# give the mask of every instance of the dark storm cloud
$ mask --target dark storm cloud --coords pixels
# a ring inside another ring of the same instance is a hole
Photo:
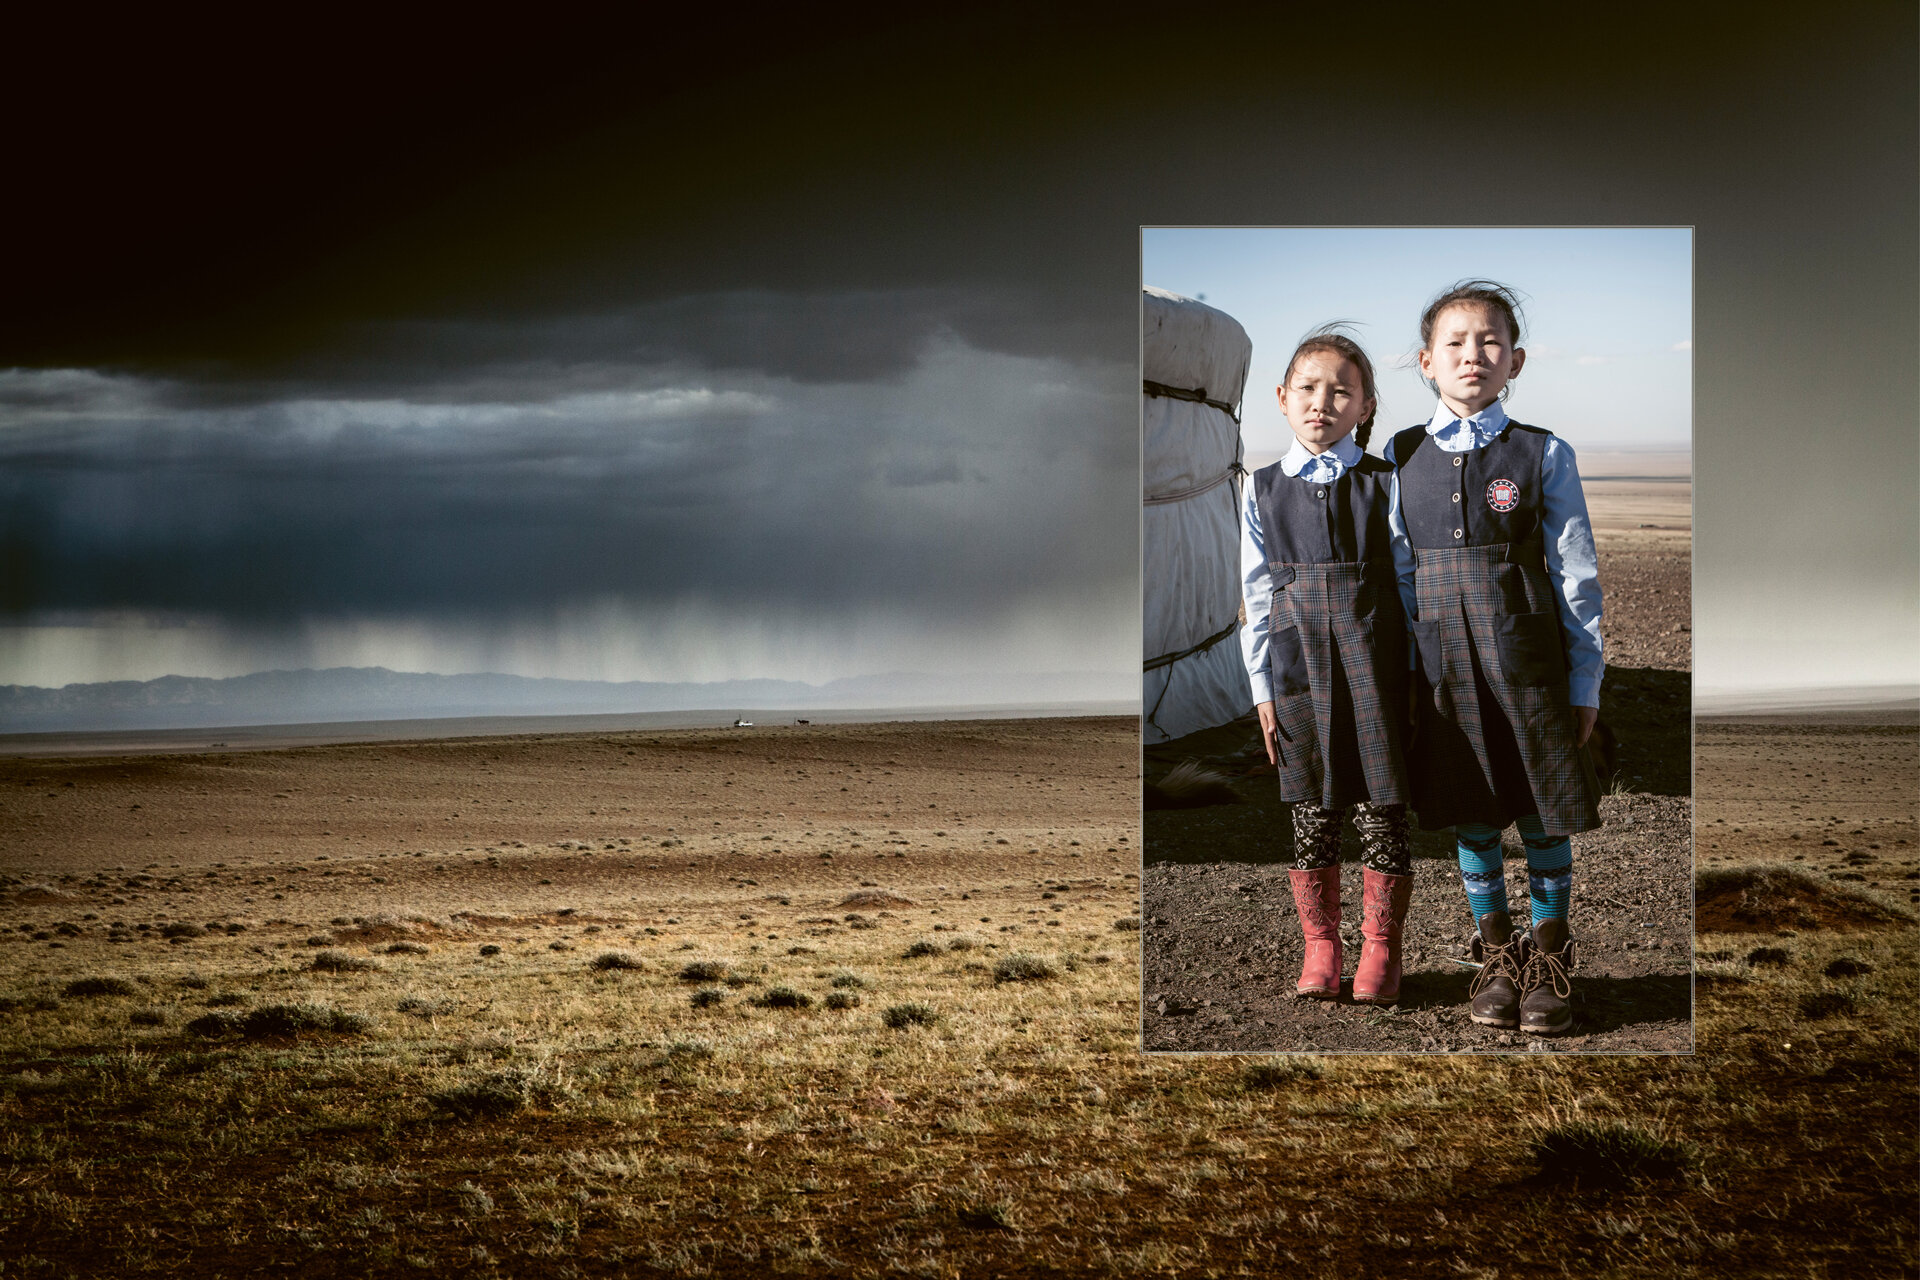
[[[508,401],[314,398],[190,409],[136,379],[13,374],[0,389],[15,418],[0,440],[0,551],[10,569],[3,606],[15,615],[105,608],[206,614],[258,624],[318,615],[525,615],[608,597],[636,604],[743,597],[817,614],[888,605],[940,618],[1025,599],[1065,583],[1125,594],[1132,589],[1134,460],[1130,370],[995,356],[946,337],[928,340],[883,381],[812,384],[751,371],[671,384],[666,373],[630,367],[625,388],[553,391]]]
[[[397,395],[416,400],[522,403],[579,393],[671,385],[692,375],[764,375],[812,385],[897,380],[911,371],[931,342],[957,339],[982,352],[1082,359],[1088,354],[1080,326],[1056,322],[1057,303],[1017,286],[954,285],[938,288],[791,293],[762,289],[696,294],[593,312],[476,315],[359,322],[332,343],[262,366],[229,368],[154,384],[171,407],[270,402],[296,397]],[[81,394],[77,379],[74,386],[21,388],[22,407],[33,407],[32,397]],[[14,403],[0,381],[0,406]]]

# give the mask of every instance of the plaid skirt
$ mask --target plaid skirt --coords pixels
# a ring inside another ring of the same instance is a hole
[[[1434,829],[1466,822],[1505,827],[1523,815],[1538,813],[1547,834],[1567,834],[1599,828],[1597,780],[1587,753],[1574,745],[1577,729],[1569,700],[1568,671],[1558,611],[1537,543],[1416,550],[1416,595],[1419,620],[1411,624],[1419,657],[1417,713],[1412,750],[1413,804],[1424,828]]]
[[[1278,768],[1282,800],[1338,809],[1364,800],[1377,804],[1406,803],[1410,798],[1405,760],[1407,663],[1404,618],[1390,561],[1280,564],[1273,566],[1274,593],[1269,638],[1278,732]]]

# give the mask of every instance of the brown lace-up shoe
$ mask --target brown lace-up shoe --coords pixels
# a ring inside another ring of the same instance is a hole
[[[1521,973],[1520,1030],[1530,1034],[1558,1034],[1568,1029],[1573,1019],[1569,999],[1571,992],[1569,975],[1575,963],[1574,946],[1565,920],[1548,919],[1536,926],[1526,950]]]
[[[1472,943],[1472,956],[1482,966],[1469,987],[1471,1019],[1477,1024],[1511,1029],[1520,1025],[1520,990],[1523,962],[1527,940],[1526,935],[1515,931],[1509,913],[1496,910],[1481,917],[1477,923],[1478,932]]]

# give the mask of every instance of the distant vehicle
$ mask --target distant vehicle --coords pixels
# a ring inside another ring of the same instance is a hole
[[[749,720],[737,718],[733,723],[733,727],[753,727],[753,723]]]
[[[798,725],[810,725],[811,721],[808,719],[796,719],[795,723]]]

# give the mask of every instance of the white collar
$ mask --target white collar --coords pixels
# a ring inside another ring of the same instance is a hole
[[[1435,412],[1425,429],[1429,435],[1436,435],[1458,422],[1465,422],[1472,428],[1477,436],[1487,438],[1497,435],[1510,422],[1502,404],[1497,398],[1484,409],[1464,419],[1450,411],[1444,401],[1437,402]]]
[[[1350,433],[1337,441],[1320,455],[1313,454],[1295,437],[1292,445],[1282,458],[1280,464],[1283,473],[1291,477],[1297,477],[1303,469],[1318,458],[1330,456],[1339,463],[1342,471],[1350,469],[1360,461],[1364,453]]]

